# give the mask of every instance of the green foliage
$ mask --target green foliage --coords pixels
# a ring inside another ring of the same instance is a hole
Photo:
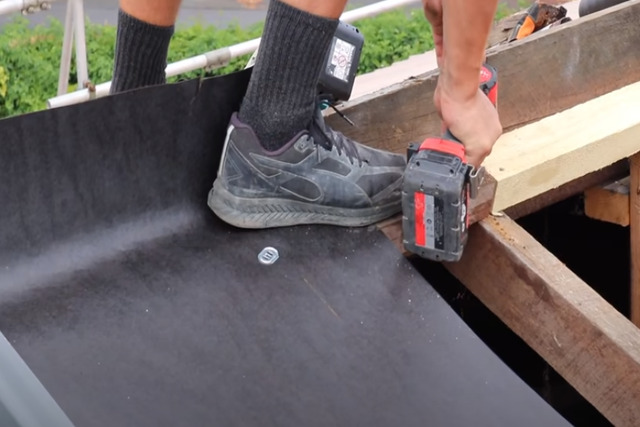
[[[7,94],[7,90],[8,78],[9,78],[8,74],[4,68],[0,66],[0,97],[4,98]]]
[[[47,99],[56,95],[64,30],[62,25],[58,20],[50,19],[46,25],[40,25],[30,28],[27,20],[19,16],[3,27],[3,32],[0,36],[0,66],[6,70],[7,78],[7,93],[0,100],[0,117],[4,117],[39,110],[45,108]],[[114,53],[115,27],[89,24],[86,29],[88,59],[90,66],[90,80],[100,82],[110,79]],[[72,61],[70,87],[76,87],[75,74],[75,57]]]
[[[0,42],[0,66],[6,69],[8,89],[6,94],[0,102],[0,115],[5,116],[39,109],[43,107],[47,95],[55,94],[55,85],[57,81],[57,73],[56,68],[60,58],[55,53],[53,42],[60,40],[59,35],[62,31],[60,24],[56,22],[52,22],[50,27],[39,26],[30,31],[26,29],[26,19],[20,17],[4,27]]]
[[[533,0],[518,0],[517,2],[518,6],[515,9],[511,7],[506,3],[499,3],[497,9],[494,21],[498,21],[515,13],[519,11],[528,9],[533,2]]]
[[[353,24],[364,34],[365,44],[362,54],[358,74],[367,73],[388,66],[397,61],[406,59],[410,56],[433,49],[433,40],[430,26],[424,16],[422,10],[413,10],[408,13],[400,10],[396,10],[378,16],[374,18],[366,19]]]
[[[63,36],[63,24],[52,17],[45,25],[33,26],[23,17],[18,17],[5,25],[0,36],[0,118],[45,109],[47,99],[56,96]],[[354,23],[364,35],[365,42],[358,73],[366,73],[433,48],[431,29],[421,10],[405,11],[397,10]],[[168,60],[173,62],[219,48],[251,40],[261,36],[263,22],[244,29],[236,24],[231,24],[226,28],[219,28],[195,22],[190,25],[179,25],[171,42]],[[112,25],[104,25],[87,22],[86,27],[87,51],[89,66],[89,78],[94,84],[111,80],[116,36],[116,27]],[[244,68],[249,58],[247,56],[235,59],[225,67],[207,72],[196,71],[172,78],[170,82],[198,77],[224,74]],[[75,57],[72,62],[69,90],[75,90],[79,83],[75,79]],[[498,13],[509,14],[508,9],[501,9]]]

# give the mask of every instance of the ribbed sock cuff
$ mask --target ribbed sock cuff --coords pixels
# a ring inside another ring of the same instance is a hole
[[[126,13],[120,9],[118,13],[118,24],[115,55],[114,69],[111,88],[111,94],[140,87],[165,83],[165,71],[167,64],[167,57],[170,40],[174,32],[174,26],[165,27],[153,25],[138,19]]]
[[[278,0],[271,0],[263,33],[251,80],[238,117],[253,128],[264,147],[269,150],[275,150],[281,147],[300,131],[308,127],[312,119],[316,106],[317,85],[322,63],[337,28],[338,20],[325,18],[300,10]]]

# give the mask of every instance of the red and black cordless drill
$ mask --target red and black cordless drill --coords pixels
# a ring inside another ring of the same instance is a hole
[[[416,143],[410,144],[407,152],[408,162],[404,177],[402,197],[403,227],[403,243],[406,250],[429,260],[454,262],[460,259],[468,238],[469,214],[469,199],[474,198],[484,175],[483,167],[477,170],[467,163],[464,146],[447,130],[442,137],[428,138],[420,144]],[[497,108],[497,70],[485,63],[480,72],[480,88]]]

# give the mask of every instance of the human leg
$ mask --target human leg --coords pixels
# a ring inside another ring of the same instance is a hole
[[[181,0],[121,0],[118,16],[118,25],[111,93],[115,93],[127,90],[150,85],[161,84],[165,82],[165,72],[169,43],[174,31],[174,26]]]
[[[239,112],[232,117],[219,172],[209,197],[209,205],[220,218],[233,225],[245,228],[263,228],[315,223],[349,226],[367,225],[391,216],[401,210],[400,187],[405,164],[404,156],[371,149],[361,145],[332,130],[324,122],[317,100],[317,85],[322,62],[334,36],[345,1],[271,0],[258,55],[247,92]]]
[[[251,126],[267,149],[276,150],[302,129],[308,127],[316,107],[317,83],[322,61],[334,35],[338,24],[338,19],[346,2],[345,0],[333,1],[285,0],[271,2],[252,76],[245,99],[239,113],[239,119]]]

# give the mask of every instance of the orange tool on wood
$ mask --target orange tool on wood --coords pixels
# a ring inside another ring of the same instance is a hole
[[[508,42],[522,39],[541,29],[560,21],[565,22],[571,18],[566,17],[567,11],[563,6],[558,7],[542,3],[534,3],[529,8],[526,14],[521,18],[513,29],[508,38]]]

